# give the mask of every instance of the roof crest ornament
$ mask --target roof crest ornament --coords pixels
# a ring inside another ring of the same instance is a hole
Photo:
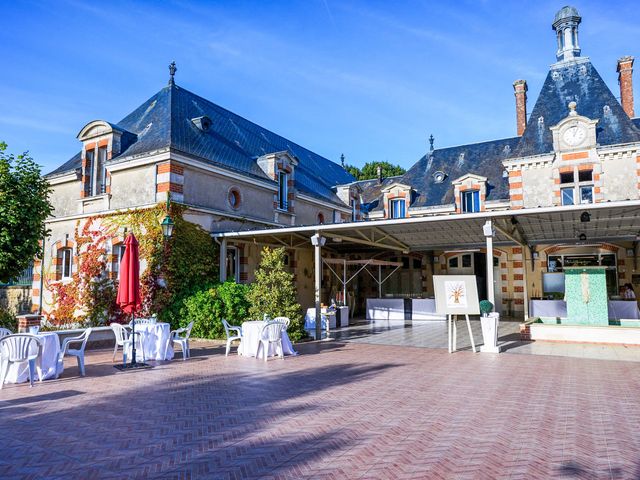
[[[168,84],[169,86],[175,85],[174,77],[177,70],[176,64],[173,60],[169,66],[169,68],[170,78]]]
[[[433,134],[430,134],[429,139],[428,138],[430,145],[430,151],[433,151],[434,149],[434,142],[435,138],[434,138]]]
[[[575,101],[573,101],[568,104],[569,112],[569,116],[576,116],[578,115],[576,110],[577,104]]]

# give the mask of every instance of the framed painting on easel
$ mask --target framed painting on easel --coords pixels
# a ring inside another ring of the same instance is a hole
[[[456,323],[459,315],[464,315],[466,320],[473,352],[476,352],[475,344],[470,324],[469,315],[476,315],[480,314],[476,277],[473,275],[433,275],[436,306],[437,313],[441,315],[446,314],[448,319],[449,352],[456,351],[457,329]]]

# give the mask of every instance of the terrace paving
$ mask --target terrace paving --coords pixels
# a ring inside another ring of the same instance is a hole
[[[108,350],[87,352],[87,377],[80,378],[71,358],[61,378],[40,383],[30,390],[27,384],[7,385],[0,393],[0,479],[112,478],[213,479],[263,478],[268,479],[425,479],[640,478],[640,369],[638,363],[542,355],[474,354],[466,349],[450,355],[445,349],[335,341],[296,345],[301,355],[265,362],[236,356],[223,357],[223,346],[215,342],[194,342],[191,360],[160,363],[153,369],[129,373],[116,373]]]

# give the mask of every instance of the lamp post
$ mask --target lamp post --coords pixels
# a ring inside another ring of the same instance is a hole
[[[326,243],[326,238],[321,236],[318,232],[311,237],[311,242],[314,247],[315,279],[315,286],[314,290],[315,294],[315,334],[316,340],[321,340],[321,320],[320,297],[322,264],[321,255],[321,247]]]

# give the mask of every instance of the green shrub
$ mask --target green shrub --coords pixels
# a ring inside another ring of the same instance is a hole
[[[286,270],[284,260],[285,252],[284,248],[270,249],[266,246],[262,252],[262,257],[259,267],[255,272],[256,280],[249,291],[248,298],[251,305],[249,312],[251,319],[262,320],[264,313],[272,318],[280,316],[288,317],[291,322],[287,331],[291,341],[297,341],[306,336],[302,315],[301,307],[298,303],[296,297],[296,290],[292,274]]]
[[[249,289],[247,285],[237,284],[233,282],[225,282],[225,283],[197,289],[182,299],[182,306],[179,312],[179,326],[186,327],[192,320],[194,324],[192,335],[198,338],[226,338],[222,322],[223,318],[234,324],[239,324],[248,317],[249,304],[246,298]]]
[[[17,319],[15,315],[10,311],[6,309],[0,308],[0,328],[7,328],[13,332],[17,332],[18,326]]]

